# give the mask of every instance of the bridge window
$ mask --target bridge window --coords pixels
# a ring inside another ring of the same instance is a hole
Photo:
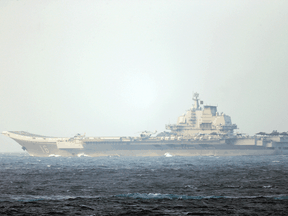
[[[211,123],[202,123],[200,126],[201,129],[211,129],[212,128]]]

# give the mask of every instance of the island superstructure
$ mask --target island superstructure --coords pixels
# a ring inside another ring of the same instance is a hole
[[[230,116],[221,113],[220,115],[217,111],[217,106],[205,105],[202,108],[199,104],[199,93],[195,93],[193,98],[194,102],[194,106],[190,108],[187,112],[179,117],[178,118],[177,124],[170,124],[166,125],[166,129],[171,130],[171,132],[177,134],[177,136],[182,136],[187,137],[192,136],[199,133],[212,134],[210,133],[227,134],[232,135],[234,129],[237,129],[237,125],[232,124]],[[200,101],[201,105],[204,101]]]
[[[168,153],[174,156],[187,156],[208,155],[221,156],[244,155],[288,154],[288,136],[287,132],[281,133],[274,131],[268,134],[262,132],[252,136],[234,133],[237,128],[237,124],[232,124],[231,117],[223,113],[217,112],[217,106],[203,105],[203,101],[198,98],[200,94],[196,93],[193,95],[194,105],[189,109],[183,115],[179,116],[176,124],[170,124],[166,125],[166,131],[160,133],[155,136],[156,132],[143,131],[140,136],[132,137],[122,136],[124,137],[88,137],[78,134],[73,137],[57,137],[43,136],[21,131],[3,131],[2,134],[11,138],[21,145],[23,150],[27,151],[32,156],[44,157],[51,156],[147,156],[160,156]]]

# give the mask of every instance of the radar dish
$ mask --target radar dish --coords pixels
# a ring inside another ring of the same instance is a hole
[[[194,93],[193,98],[197,99],[199,97],[199,93],[195,92],[197,93]]]

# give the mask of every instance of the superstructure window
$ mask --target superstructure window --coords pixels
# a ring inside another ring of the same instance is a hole
[[[202,123],[200,126],[201,129],[211,129],[212,128],[211,123]]]

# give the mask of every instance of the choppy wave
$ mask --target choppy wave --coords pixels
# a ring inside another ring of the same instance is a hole
[[[172,194],[150,193],[128,193],[126,194],[121,194],[109,196],[72,196],[56,195],[52,196],[48,196],[42,195],[44,196],[22,195],[10,195],[6,194],[0,196],[0,202],[8,201],[25,202],[49,201],[54,200],[64,200],[87,199],[106,199],[108,200],[112,198],[122,198],[143,199],[149,199],[166,200],[164,199],[171,200],[199,200],[206,199],[204,200],[211,199],[257,199],[266,198],[276,200],[288,200],[288,195],[266,196],[213,196],[215,195],[207,196],[196,196],[182,195]]]
[[[171,194],[151,193],[130,193],[126,194],[123,194],[115,195],[115,197],[121,197],[139,199],[166,199],[173,200],[177,199],[186,200],[191,200],[210,199],[250,199],[265,198],[269,198],[279,200],[283,200],[288,199],[288,196],[284,195],[272,196],[213,196],[215,195],[209,196],[193,196],[183,195]]]
[[[0,200],[21,200],[56,199],[74,199],[79,196],[88,199],[97,197],[108,198],[120,198],[182,200],[188,199],[193,200],[204,199],[250,198],[265,197],[280,200],[287,200],[287,195],[288,157],[280,156],[257,156],[211,157],[207,156],[183,157],[178,156],[167,158],[163,156],[155,157],[85,157],[79,158],[53,157],[45,158],[31,157],[24,154],[1,154],[0,161]]]
[[[7,195],[1,195],[0,198],[0,202],[7,201],[11,201],[28,202],[43,201],[43,200],[47,201],[52,200],[67,200],[71,199],[71,200],[79,198],[86,199],[93,199],[101,197],[99,196],[76,196],[60,195],[44,196],[46,195],[38,196],[40,195],[35,196],[31,195],[11,195],[5,194]]]
[[[171,199],[181,199],[185,200],[190,199],[213,199],[226,198],[223,196],[190,196],[184,195],[170,194],[152,193],[133,193],[130,193],[126,194],[120,194],[115,196],[118,197],[123,197],[139,199]]]

